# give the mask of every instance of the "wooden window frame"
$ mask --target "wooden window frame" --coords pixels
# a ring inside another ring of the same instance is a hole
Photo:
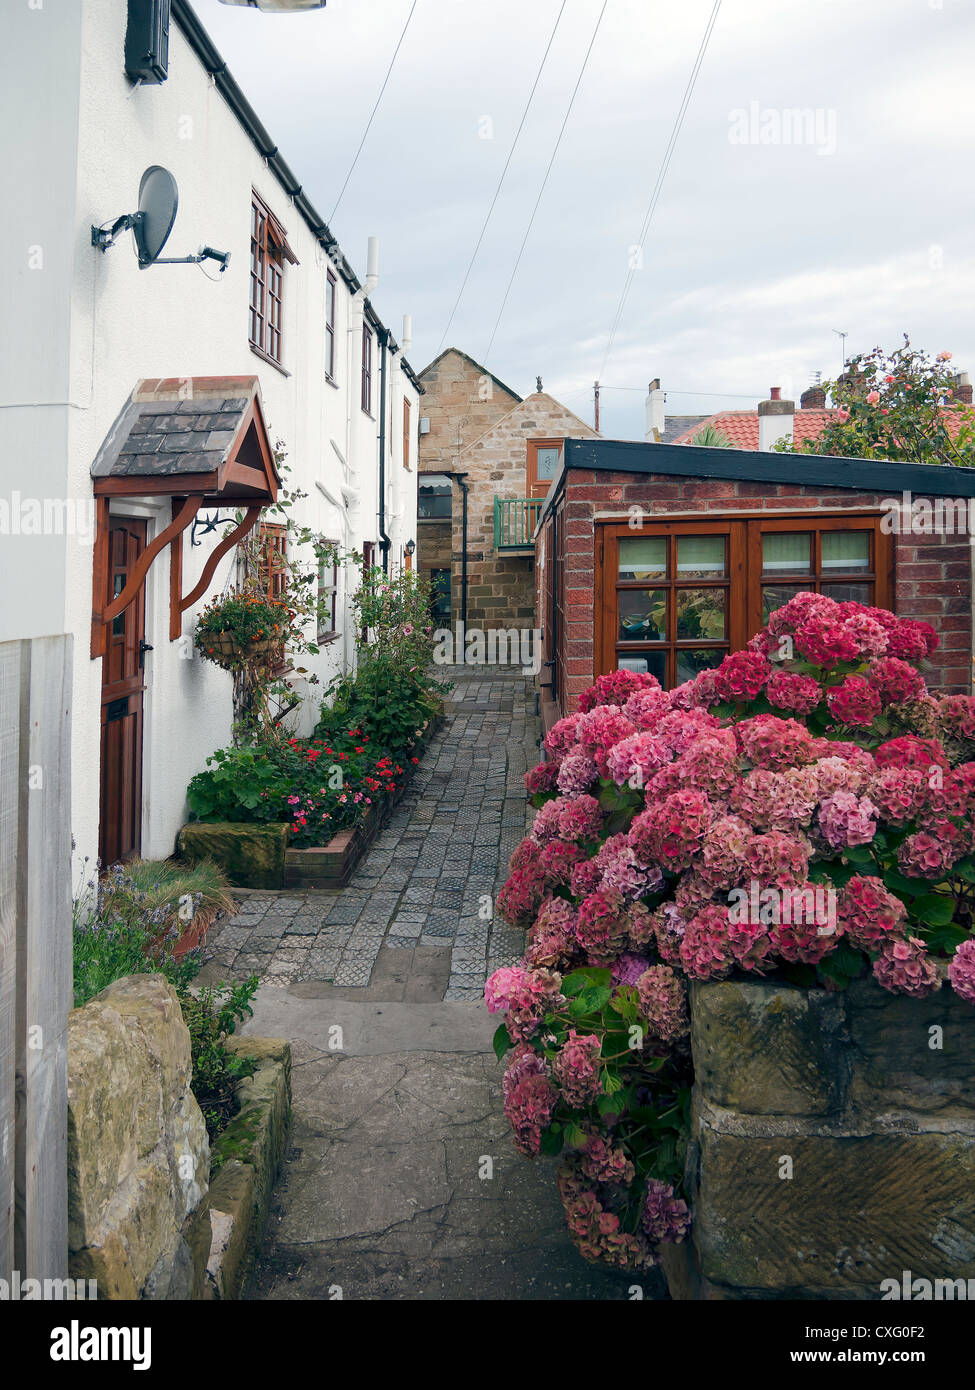
[[[251,207],[249,341],[251,349],[273,365],[282,367],[284,331],[283,316],[285,262],[299,263],[288,243],[284,229],[265,202],[252,191]]]
[[[331,564],[331,584],[323,584],[324,570],[329,567],[324,557],[319,560],[318,580],[319,622],[320,623],[320,605],[323,594],[331,594],[331,626],[327,628],[316,625],[316,638],[318,645],[336,640],[340,635],[337,622],[338,562],[334,555]],[[322,537],[321,544],[336,547],[340,542]]]
[[[373,419],[372,403],[373,385],[373,337],[372,330],[364,326],[362,337],[361,409]]]
[[[873,592],[870,601],[874,606],[894,610],[894,549],[892,537],[881,530],[882,512],[845,514],[797,513],[742,517],[738,516],[649,520],[637,529],[624,522],[597,522],[597,588],[594,598],[595,676],[616,670],[619,658],[629,651],[638,656],[648,649],[666,652],[666,688],[676,685],[677,652],[702,648],[740,651],[762,626],[762,536],[773,533],[811,532],[813,536],[812,571],[806,575],[776,575],[774,583],[795,584],[798,591],[820,592],[824,585],[847,582],[870,584]],[[681,589],[719,588],[727,590],[726,633],[724,640],[678,639],[676,633],[676,593]],[[667,641],[622,643],[618,637],[618,593],[625,590],[667,590]],[[724,535],[727,539],[725,578],[680,580],[676,570],[676,540],[681,536]],[[618,580],[618,540],[666,536],[667,540],[667,577],[663,580]],[[822,532],[865,531],[870,535],[870,570],[839,575],[822,575]]]
[[[335,383],[335,324],[337,293],[337,279],[334,273],[329,269],[326,280],[325,321],[325,375],[330,382]]]
[[[410,470],[411,413],[411,401],[404,396],[403,405],[403,468]]]
[[[284,524],[262,521],[258,533],[260,574],[268,597],[272,599],[287,602],[287,528]],[[283,641],[275,654],[271,670],[277,674],[289,667],[285,645]],[[280,556],[283,562],[278,564],[271,560],[271,556]]]

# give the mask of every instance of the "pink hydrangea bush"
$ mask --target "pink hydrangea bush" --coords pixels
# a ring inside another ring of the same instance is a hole
[[[495,1042],[500,1057],[512,1047],[504,1082],[506,1112],[521,1152],[563,1155],[559,1186],[572,1236],[583,1256],[633,1270],[656,1262],[661,1244],[684,1239],[691,1217],[681,1194],[691,1073],[687,982],[774,974],[800,986],[840,989],[867,971],[885,989],[919,998],[946,985],[975,1005],[975,698],[931,695],[917,666],[938,644],[931,626],[854,603],[802,592],[775,613],[748,646],[674,691],[664,691],[652,676],[620,671],[602,677],[544,737],[545,760],[524,779],[537,813],[531,832],[515,853],[496,909],[529,936],[522,964],[496,971],[485,987],[488,1008],[503,1018]]]

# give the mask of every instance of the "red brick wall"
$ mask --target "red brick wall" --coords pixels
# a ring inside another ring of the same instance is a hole
[[[559,613],[559,655],[565,678],[560,683],[560,713],[574,709],[577,695],[593,683],[594,671],[595,517],[597,513],[625,513],[630,506],[640,505],[650,517],[701,513],[724,514],[765,510],[782,512],[874,507],[882,509],[888,495],[786,483],[768,483],[673,476],[569,470],[559,510],[564,523],[564,611]],[[967,535],[896,535],[895,540],[895,609],[900,616],[926,620],[937,630],[942,643],[923,670],[929,687],[949,693],[969,693],[971,677],[971,553]],[[549,620],[539,597],[538,610],[542,624]]]

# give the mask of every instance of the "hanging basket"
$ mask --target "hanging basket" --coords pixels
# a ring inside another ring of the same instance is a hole
[[[269,655],[281,649],[283,642],[281,638],[272,639],[264,638],[254,641],[242,640],[233,632],[225,631],[218,633],[204,633],[199,636],[198,645],[204,657],[223,667],[229,667],[245,662],[255,662],[264,661]]]

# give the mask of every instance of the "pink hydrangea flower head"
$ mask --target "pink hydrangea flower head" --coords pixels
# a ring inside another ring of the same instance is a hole
[[[540,1152],[542,1132],[549,1125],[558,1096],[554,1086],[544,1072],[535,1071],[524,1075],[508,1089],[504,1099],[504,1111],[512,1129],[517,1149],[528,1157]]]
[[[841,790],[834,793],[821,803],[819,811],[819,828],[827,843],[836,849],[867,844],[872,841],[876,833],[877,809],[867,796],[859,797],[850,792]]]
[[[556,784],[559,792],[573,796],[581,795],[599,779],[599,773],[595,761],[589,754],[579,750],[569,752],[561,761],[556,774]]]
[[[869,727],[881,711],[881,695],[863,676],[850,675],[838,686],[833,687],[827,691],[827,704],[832,715],[842,723]]]
[[[650,1032],[662,1041],[669,1043],[687,1034],[690,1026],[687,1011],[686,988],[678,975],[668,965],[656,965],[649,968],[640,976],[637,985],[640,1013],[646,1021]]]
[[[881,879],[866,875],[854,875],[847,883],[839,896],[838,915],[850,944],[861,950],[872,953],[878,951],[890,936],[902,934],[906,918],[906,910],[902,902],[886,889]]]
[[[735,732],[740,742],[743,754],[753,766],[775,771],[812,762],[816,753],[814,740],[805,726],[790,718],[784,719],[768,714],[760,714],[735,724]]]
[[[919,672],[907,662],[895,657],[881,657],[871,662],[868,671],[868,680],[884,704],[899,704],[919,698],[926,694],[926,685]]]
[[[630,696],[623,706],[623,713],[641,732],[652,731],[658,721],[671,711],[671,701],[669,693],[658,688],[640,690]]]
[[[969,1003],[975,1003],[975,940],[969,938],[959,945],[948,967],[948,977],[953,990]]]
[[[706,795],[690,790],[681,790],[673,793],[635,817],[630,830],[630,841],[641,863],[659,866],[664,872],[671,875],[690,866],[714,817],[713,809]]]
[[[598,965],[611,964],[622,952],[626,943],[628,925],[627,902],[620,893],[607,889],[599,888],[584,899],[579,907],[575,924],[575,933],[578,944],[586,953],[592,963]]]
[[[607,753],[606,764],[609,775],[618,786],[628,784],[639,790],[646,787],[656,769],[665,765],[671,761],[671,750],[661,739],[647,732],[641,732],[620,740]]]
[[[552,1063],[552,1072],[566,1102],[571,1106],[586,1106],[595,1101],[601,1092],[599,1058],[601,1044],[596,1035],[578,1033],[574,1028],[570,1028],[566,1040]]]
[[[879,954],[873,964],[873,975],[882,987],[892,992],[905,994],[911,997],[922,997],[940,988],[940,980],[936,966],[927,953],[923,942],[915,936],[888,938],[883,944]]]
[[[524,774],[524,782],[527,793],[531,795],[547,793],[555,788],[558,769],[557,764],[550,762],[543,762]]]
[[[767,659],[753,651],[743,650],[729,654],[714,672],[714,687],[719,699],[738,702],[754,700],[764,687],[771,674],[772,669]]]
[[[685,974],[691,978],[704,980],[725,978],[732,970],[734,959],[728,935],[729,915],[727,907],[712,905],[705,908],[688,923],[679,947],[680,962]]]
[[[627,670],[618,670],[605,675],[599,676],[591,687],[579,696],[578,703],[580,712],[585,713],[601,705],[623,706],[632,695],[646,691],[660,690],[660,684],[652,674],[631,672]]]
[[[654,1244],[669,1243],[681,1243],[690,1230],[691,1220],[690,1213],[686,1203],[675,1195],[672,1187],[657,1179],[651,1178],[647,1180],[647,1191],[640,1223],[648,1239]]]
[[[765,695],[770,704],[800,716],[808,715],[818,706],[822,698],[822,689],[812,677],[778,669],[772,675],[765,688]]]

